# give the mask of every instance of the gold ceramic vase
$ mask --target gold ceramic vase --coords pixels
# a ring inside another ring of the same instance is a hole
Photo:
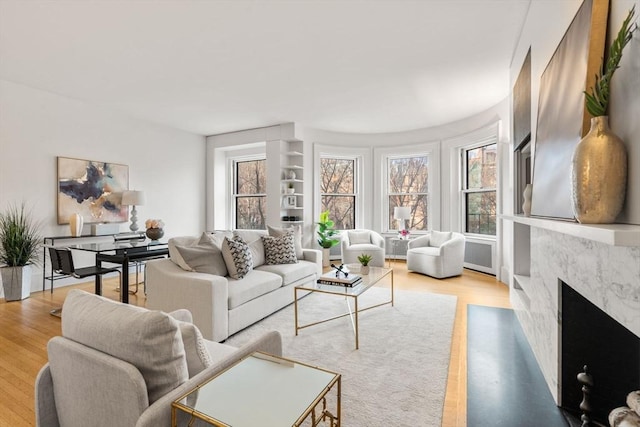
[[[626,192],[627,168],[627,158],[626,149],[622,140],[611,131],[608,124],[608,116],[599,116],[591,119],[591,127],[589,132],[576,146],[572,159],[571,167],[572,203],[575,217],[582,224],[604,224],[613,223],[622,209]]]

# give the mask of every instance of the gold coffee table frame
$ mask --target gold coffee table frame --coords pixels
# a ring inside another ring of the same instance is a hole
[[[215,427],[252,427],[258,425],[297,426],[308,425],[315,427],[324,422],[330,427],[341,427],[341,374],[307,364],[261,352],[253,352],[204,382],[172,402],[171,413],[171,427],[178,427],[178,412],[186,413],[189,419],[186,425],[191,426],[197,418]],[[335,413],[331,412],[328,407],[327,396],[332,389],[336,392]],[[270,392],[260,394],[265,388]],[[231,410],[227,410],[229,406],[236,406]],[[250,414],[249,418],[242,414]]]
[[[381,306],[389,304],[394,306],[394,286],[393,269],[384,267],[370,267],[370,271],[368,275],[361,275],[363,281],[355,287],[347,287],[332,285],[315,284],[298,286],[294,287],[295,336],[298,335],[299,330],[347,316],[350,316],[355,336],[355,348],[359,350],[359,329],[358,314],[364,311]],[[304,325],[299,325],[298,312],[298,291],[309,292],[314,292],[344,297],[347,303],[348,311],[347,313]],[[391,284],[390,289],[391,293],[390,300],[360,309],[358,307],[358,297],[360,296],[387,276],[391,277]],[[354,308],[352,309],[349,303],[349,298],[354,299]]]

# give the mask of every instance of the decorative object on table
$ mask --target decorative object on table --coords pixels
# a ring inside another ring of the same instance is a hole
[[[144,205],[145,201],[144,193],[141,191],[132,190],[123,192],[122,197],[122,204],[126,206],[132,206],[130,221],[131,220],[130,230],[134,232],[139,229],[137,222],[137,213],[136,206]]]
[[[360,270],[361,274],[365,275],[369,274],[370,269],[369,265],[368,265],[372,258],[372,256],[364,253],[358,256],[358,261],[360,262],[362,266]]]
[[[335,264],[331,263],[331,268],[335,270],[335,276],[336,278],[340,278],[341,274],[344,278],[348,278],[349,272],[348,271],[344,269],[344,264],[339,265],[341,266],[336,266]]]
[[[39,262],[38,253],[41,241],[40,230],[41,225],[32,219],[30,213],[26,212],[24,203],[19,207],[10,205],[6,212],[0,214],[0,264],[5,264],[0,270],[4,291],[5,301],[16,301],[29,297],[31,290],[31,277],[32,273],[31,266]]]
[[[330,264],[330,248],[340,243],[340,240],[335,237],[340,233],[334,229],[335,223],[329,219],[329,210],[320,213],[319,220],[316,224],[318,226],[317,233],[318,236],[317,241],[323,251],[323,266],[327,268]]]
[[[342,263],[339,267],[332,263],[331,266],[335,271],[335,273],[332,271],[326,273],[322,275],[317,279],[317,283],[321,284],[330,285],[342,286],[347,287],[353,287],[359,284],[362,280],[361,276],[354,274],[349,274],[349,272],[344,269],[344,265]]]
[[[129,173],[127,165],[62,157],[57,157],[57,221],[59,225],[68,224],[71,214],[78,213],[83,218],[85,223],[110,223],[125,222],[128,217],[128,213],[121,200],[121,193],[128,189]]]
[[[288,186],[287,190],[287,194],[294,194],[295,192],[295,188],[293,183],[289,183]]]
[[[394,209],[394,217],[398,222],[398,231],[400,232],[406,229],[405,220],[411,219],[411,209],[408,207],[399,207],[395,206]]]
[[[120,231],[120,224],[116,223],[96,223],[91,225],[91,235],[95,236],[110,235],[118,234]]]
[[[628,44],[638,24],[631,24],[635,11],[635,5],[629,12],[609,50],[607,59],[598,75],[590,93],[585,91],[587,110],[592,117],[590,131],[575,147],[571,163],[572,209],[578,222],[588,224],[604,224],[613,223],[623,207],[626,191],[627,169],[627,155],[625,146],[621,139],[609,129],[607,112],[610,93],[610,82],[615,71],[619,66],[624,47]]]
[[[532,188],[532,184],[526,184],[525,188],[523,192],[523,204],[522,208],[523,210],[523,214],[527,217],[531,215],[531,204]]]
[[[288,179],[294,180],[296,179],[296,175],[295,171],[291,169],[290,171],[289,169],[288,175]]]
[[[294,195],[287,195],[289,196],[285,196],[284,203],[284,207],[287,208],[295,208],[297,203],[296,196]]]
[[[160,219],[148,219],[145,221],[146,233],[147,237],[153,240],[158,240],[164,236],[164,222]]]
[[[600,66],[606,43],[608,7],[605,0],[584,0],[540,78],[536,133],[533,160],[532,216],[539,216],[574,220],[571,198],[571,157],[576,146],[582,137],[588,133],[590,118],[585,108],[585,99],[583,91],[593,85]]]
[[[410,232],[408,229],[403,229],[399,231],[399,236],[398,234],[399,239],[403,240],[407,240],[409,238]]]
[[[71,236],[76,237],[81,236],[84,222],[83,218],[80,214],[76,213],[73,213],[69,218],[69,223]]]

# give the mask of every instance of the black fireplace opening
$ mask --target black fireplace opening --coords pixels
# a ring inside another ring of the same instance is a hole
[[[577,416],[581,414],[579,407],[583,397],[581,386],[577,380],[577,376],[586,364],[595,384],[590,393],[589,399],[593,411],[591,415],[592,420],[608,425],[607,420],[609,412],[616,407],[625,406],[626,397],[629,392],[639,389],[640,383],[640,338],[565,283],[560,280],[561,294],[559,318],[560,356],[560,405],[564,410]]]

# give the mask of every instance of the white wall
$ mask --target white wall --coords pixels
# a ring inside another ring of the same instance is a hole
[[[205,167],[205,137],[125,116],[111,110],[6,81],[0,79],[0,212],[10,204],[19,204],[23,201],[33,209],[35,219],[43,222],[42,236],[69,235],[68,226],[57,225],[56,206],[56,156],[122,163],[129,166],[129,186],[145,192],[146,205],[138,207],[138,222],[142,223],[148,218],[162,218],[166,224],[165,236],[196,234],[204,229]],[[35,269],[31,290],[41,289],[41,269]],[[121,224],[121,231],[128,231],[128,224]],[[85,233],[89,233],[90,227],[85,224]]]

